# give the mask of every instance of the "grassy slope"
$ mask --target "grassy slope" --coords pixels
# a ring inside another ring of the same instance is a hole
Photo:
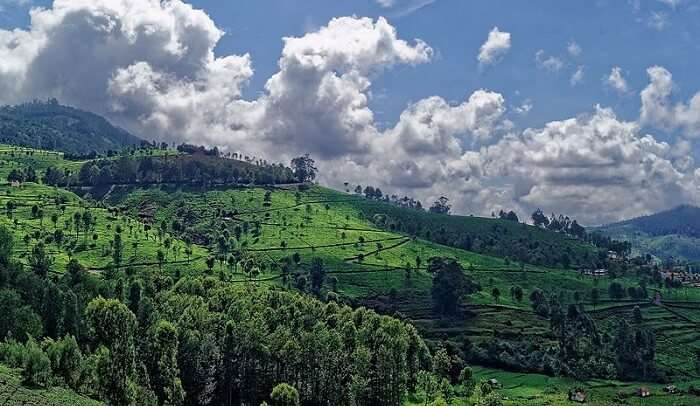
[[[536,287],[552,292],[562,292],[565,302],[572,302],[573,292],[582,292],[585,301],[594,285],[601,291],[601,304],[584,306],[606,327],[615,328],[619,316],[629,317],[635,304],[641,305],[643,314],[658,312],[667,313],[660,323],[650,324],[659,336],[659,360],[682,375],[694,376],[693,366],[688,360],[695,347],[685,336],[674,334],[695,325],[663,309],[645,307],[647,301],[611,303],[606,293],[611,280],[605,279],[597,281],[581,277],[575,271],[526,266],[523,272],[519,266],[507,265],[504,260],[438,245],[419,239],[415,240],[378,229],[365,220],[361,212],[363,201],[354,197],[319,187],[300,193],[298,202],[293,190],[274,190],[269,207],[263,206],[264,190],[259,188],[249,189],[223,189],[202,193],[198,190],[138,189],[122,190],[122,197],[113,196],[135,210],[145,204],[162,207],[154,213],[156,222],[177,217],[178,213],[189,216],[193,233],[207,233],[221,228],[223,223],[230,228],[243,221],[263,223],[260,237],[244,236],[242,240],[249,250],[276,260],[297,252],[301,257],[300,272],[307,268],[312,257],[322,257],[329,269],[329,275],[338,278],[338,292],[362,304],[379,308],[391,314],[398,311],[412,319],[427,339],[441,340],[447,338],[459,345],[462,338],[467,337],[476,343],[491,339],[494,335],[506,339],[521,335],[545,340],[550,322],[535,315],[526,299],[518,303],[508,293],[512,285],[522,286],[526,296]],[[475,317],[447,322],[435,319],[432,314],[430,294],[431,278],[424,270],[415,271],[415,256],[421,256],[424,265],[427,258],[437,255],[455,257],[482,286],[482,291],[470,297],[468,309]],[[667,300],[700,300],[700,292],[696,288],[664,293]],[[627,286],[638,284],[633,277],[616,280]],[[233,219],[215,213],[238,210]],[[496,301],[491,293],[494,286],[503,293]],[[363,263],[344,260],[365,254]],[[372,253],[377,250],[375,240],[381,240],[383,250],[377,255]],[[411,279],[407,282],[405,268],[408,263],[412,269]],[[274,277],[276,272],[269,272],[262,277]],[[355,244],[361,236],[366,244]],[[288,248],[283,249],[283,240]]]
[[[569,270],[527,266],[523,269],[504,260],[435,244],[427,241],[381,230],[366,220],[366,200],[316,186],[297,195],[296,189],[274,189],[269,205],[264,203],[265,190],[258,188],[222,188],[205,191],[194,189],[171,189],[161,186],[146,188],[115,188],[108,193],[107,202],[126,206],[131,209],[127,214],[111,218],[106,209],[90,208],[93,215],[99,218],[97,228],[89,233],[86,250],[72,254],[91,269],[107,267],[113,261],[107,252],[117,224],[121,225],[125,249],[124,264],[155,262],[156,251],[163,248],[154,230],[162,220],[170,221],[185,214],[186,222],[192,236],[210,234],[224,226],[230,229],[244,221],[261,223],[261,234],[257,239],[248,234],[241,239],[247,250],[259,256],[274,260],[299,252],[302,260],[296,272],[305,272],[312,257],[323,257],[331,276],[338,279],[337,289],[340,294],[359,303],[381,307],[387,312],[399,311],[412,319],[428,339],[451,339],[458,343],[465,336],[476,342],[491,339],[494,335],[504,338],[522,333],[527,337],[542,337],[548,330],[548,321],[533,314],[527,299],[520,303],[510,297],[508,291],[513,284],[523,287],[526,297],[535,288],[562,293],[568,302],[576,290],[585,295],[596,285],[602,292],[601,302],[595,309],[595,316],[603,326],[614,326],[618,317],[628,317],[635,303],[606,303],[609,280],[594,281]],[[430,304],[431,277],[422,269],[430,256],[449,256],[458,259],[470,275],[481,283],[483,290],[470,297],[468,308],[475,317],[447,323],[432,318]],[[69,199],[66,212],[57,223],[59,228],[84,203],[73,193],[41,185],[27,184],[19,188],[0,184],[0,205],[11,199],[21,204],[11,219],[0,213],[0,223],[9,224],[15,232],[19,249],[27,249],[21,239],[25,234],[36,231],[53,232],[50,214],[57,209],[51,202],[58,193]],[[667,309],[643,307],[645,322],[659,334],[659,360],[665,365],[692,378],[694,373],[689,356],[698,347],[693,335],[700,309]],[[24,165],[30,159],[41,168],[51,165],[78,170],[81,164],[63,161],[61,155],[36,153],[28,155],[4,153],[0,147],[0,178],[14,166]],[[195,245],[192,264],[164,265],[169,271],[202,272],[206,267],[203,259],[212,254],[209,247]],[[152,208],[154,229],[147,234],[135,216],[145,207]],[[64,248],[49,244],[56,257],[57,269],[62,271],[69,258]],[[280,284],[279,271],[269,268],[259,278],[269,284]],[[29,218],[32,204],[38,204],[45,211],[43,227],[40,220]],[[687,290],[677,294],[676,300],[700,300],[698,290]],[[171,235],[175,247],[180,247],[179,260],[184,260],[184,243]],[[83,235],[76,239],[73,230],[66,231],[77,244],[83,241]],[[502,292],[498,301],[490,293],[495,286]],[[415,256],[422,258],[421,269],[415,269]],[[245,281],[242,274],[228,276],[235,281]],[[410,281],[406,277],[407,264],[412,268]],[[637,281],[627,278],[622,284],[635,285]],[[175,261],[175,253],[170,251],[167,261]],[[91,247],[93,231],[98,238]],[[364,257],[361,264],[356,259],[361,253]],[[217,265],[215,270],[230,271]],[[358,243],[361,236],[366,243]]]
[[[499,392],[504,398],[503,404],[507,406],[525,405],[530,406],[560,406],[576,404],[567,400],[567,391],[573,388],[584,387],[589,398],[588,405],[597,406],[609,406],[623,404],[653,406],[682,405],[694,405],[700,403],[700,397],[684,394],[668,394],[663,391],[665,385],[642,383],[601,380],[593,380],[582,382],[566,378],[559,378],[536,374],[526,374],[509,372],[487,368],[473,367],[474,374],[477,381],[484,381],[490,379],[497,379],[502,386]],[[632,394],[641,386],[649,387],[652,396],[644,399],[639,398]],[[677,386],[684,391],[691,385],[698,386],[700,379]],[[408,403],[416,406],[424,404],[419,395]],[[626,395],[623,403],[618,397],[618,392]],[[473,404],[460,401],[452,404],[462,405]]]
[[[100,402],[81,396],[69,390],[57,387],[47,388],[29,388],[21,384],[21,378],[18,371],[10,369],[0,364],[0,405],[7,406],[97,406],[104,405]]]

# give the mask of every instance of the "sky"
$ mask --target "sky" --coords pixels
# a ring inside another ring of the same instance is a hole
[[[700,0],[503,1],[499,0],[359,0],[336,2],[321,0],[192,1],[122,0],[0,0],[0,104],[50,98],[104,115],[113,122],[147,139],[204,144],[284,163],[298,154],[309,153],[318,162],[320,183],[340,188],[344,183],[379,186],[385,193],[418,197],[426,206],[442,195],[449,197],[454,213],[484,215],[500,210],[514,210],[525,218],[536,208],[569,215],[590,226],[665,210],[679,204],[700,204],[700,171],[697,167],[700,127]]]

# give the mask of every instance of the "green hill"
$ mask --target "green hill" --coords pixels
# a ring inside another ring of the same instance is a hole
[[[111,150],[118,151],[129,146],[138,145],[142,140],[122,129],[114,126],[100,116],[70,107],[61,105],[54,100],[46,102],[40,102],[36,101],[14,106],[5,106],[0,108],[0,142],[24,147],[49,149],[75,155],[85,155],[93,152],[105,153]]]
[[[629,241],[636,252],[643,254],[649,254],[662,259],[672,258],[691,261],[700,261],[700,208],[684,205],[670,210],[617,223],[606,225],[596,229],[603,234],[616,239]]]
[[[636,306],[642,317],[628,331],[655,333],[658,376],[648,375],[646,379],[683,381],[685,389],[696,377],[694,355],[699,349],[697,337],[700,291],[688,288],[664,290],[664,306],[652,306],[648,298],[656,288],[649,276],[620,264],[617,280],[588,278],[571,268],[601,256],[589,243],[530,226],[502,220],[431,214],[295,181],[286,167],[158,150],[138,151],[95,161],[66,161],[59,153],[0,146],[0,179],[13,171],[34,167],[40,181],[49,167],[72,174],[53,186],[42,182],[0,183],[0,225],[13,236],[13,268],[0,264],[0,304],[29,330],[50,337],[67,322],[70,306],[60,305],[58,317],[46,300],[77,296],[77,314],[85,314],[87,306],[97,296],[116,299],[135,314],[138,360],[147,360],[155,344],[167,340],[168,326],[159,337],[154,329],[160,319],[173,325],[179,345],[177,352],[161,360],[176,361],[188,405],[196,398],[216,399],[229,376],[235,376],[234,395],[258,405],[281,380],[296,381],[298,388],[311,388],[300,395],[310,403],[366,387],[362,404],[379,404],[376,395],[405,386],[393,376],[415,376],[416,368],[428,368],[418,358],[424,341],[435,356],[444,347],[458,376],[463,365],[479,365],[478,380],[496,377],[506,385],[502,393],[517,400],[562,402],[570,385],[580,384],[607,400],[614,396],[608,384],[631,391],[631,386],[585,376],[617,376],[615,342],[632,337],[618,330],[623,320],[633,320]],[[72,330],[84,352],[87,371],[99,364],[96,340],[85,319]],[[441,313],[436,303],[450,293],[451,282],[470,289],[460,296],[454,313]],[[558,351],[563,340],[587,355],[573,365]],[[450,275],[431,258],[454,258],[461,276]],[[423,404],[421,388],[415,388],[405,402]],[[156,378],[159,366],[144,361],[138,366]],[[349,384],[343,392],[333,390],[339,372]],[[647,336],[641,334],[633,348],[644,348]],[[50,354],[53,340],[44,340],[41,346]],[[600,340],[595,348],[587,341],[590,333]],[[612,295],[614,283],[622,289],[622,297]],[[77,259],[84,273],[68,265]],[[362,380],[369,376],[381,383],[371,384]],[[569,378],[546,378],[533,372]],[[0,361],[7,356],[0,344]],[[399,375],[381,375],[390,369]]]
[[[33,388],[23,385],[18,371],[0,365],[0,405],[6,406],[104,406],[104,403],[79,395],[74,392],[61,387],[39,388]]]

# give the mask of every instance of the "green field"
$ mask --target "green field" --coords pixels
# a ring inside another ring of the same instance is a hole
[[[45,388],[32,388],[22,385],[19,372],[0,365],[0,405],[7,406],[97,406],[104,405],[100,402],[78,395],[71,391],[59,387]]]
[[[419,236],[389,231],[370,221],[378,212],[398,213],[397,207],[321,187],[218,187],[205,190],[190,186],[164,185],[122,185],[66,190],[29,182],[18,186],[0,184],[0,204],[5,209],[10,201],[15,207],[0,214],[0,221],[14,233],[16,250],[25,263],[31,249],[41,240],[53,259],[56,274],[64,272],[71,257],[76,259],[97,276],[107,272],[139,272],[158,267],[171,274],[180,276],[210,272],[207,258],[214,258],[212,272],[228,283],[262,284],[309,292],[310,271],[314,257],[322,259],[327,272],[318,297],[334,292],[346,303],[374,308],[383,313],[400,315],[414,324],[429,343],[451,342],[458,348],[466,338],[476,345],[497,338],[507,341],[551,341],[549,321],[535,313],[527,296],[537,288],[558,295],[563,305],[575,302],[575,295],[603,329],[613,329],[621,317],[630,320],[633,306],[641,306],[644,327],[657,333],[657,361],[679,386],[686,386],[699,377],[691,360],[700,349],[698,327],[700,312],[700,289],[663,291],[665,306],[651,306],[648,300],[613,301],[607,294],[611,279],[594,280],[571,269],[536,266],[441,245]],[[431,298],[432,276],[425,269],[430,257],[455,257],[469,277],[479,282],[482,290],[469,296],[460,317],[449,319],[436,318],[432,311]],[[503,394],[511,404],[564,404],[567,389],[578,383],[565,379],[479,368],[478,378],[496,378],[504,384]],[[487,233],[500,223],[512,238],[534,238],[542,244],[561,244],[581,258],[591,255],[591,246],[546,231],[494,219],[456,218],[455,222],[478,233]],[[10,170],[31,165],[40,172],[50,166],[78,172],[83,162],[64,161],[62,154],[3,146],[0,150],[0,178],[6,177]],[[631,391],[635,384],[596,381],[581,383],[591,389],[593,404],[609,404],[620,390]],[[690,404],[685,397],[662,397],[660,386],[654,385],[655,395],[641,404]],[[226,260],[235,254],[254,260],[255,266],[247,270]],[[115,234],[120,234],[123,249],[119,264],[113,259]],[[408,212],[442,224],[451,217]],[[615,280],[625,287],[638,285],[639,278],[629,276]],[[524,298],[520,301],[508,294],[514,285],[524,289]],[[280,263],[293,257],[288,274],[283,274]],[[593,304],[589,294],[594,287],[600,290],[600,298]],[[87,226],[76,220],[87,212],[93,221]],[[59,230],[63,237],[60,242],[54,237]],[[159,155],[174,153],[156,150]]]

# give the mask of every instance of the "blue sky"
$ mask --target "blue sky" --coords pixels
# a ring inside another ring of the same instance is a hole
[[[700,110],[700,92],[700,0],[599,0],[595,1],[415,0],[267,0],[245,1],[198,0],[165,2],[128,0],[0,0],[0,41],[0,55],[9,61],[6,73],[0,67],[0,102],[18,102],[28,98],[55,96],[63,102],[95,111],[145,138],[198,142],[283,160],[295,153],[311,152],[325,169],[322,183],[369,182],[428,201],[449,193],[458,212],[484,214],[503,207],[526,213],[536,207],[575,215],[592,224],[656,211],[677,203],[700,204],[700,173],[697,169]],[[476,59],[494,28],[507,43],[493,60],[481,63]],[[124,32],[106,32],[94,22],[106,17],[127,27],[149,27],[135,40]],[[301,73],[288,68],[303,60],[305,53],[317,56],[324,66],[306,66]],[[348,45],[341,35],[368,46],[360,56],[342,48]],[[389,35],[390,51],[374,48],[374,35]],[[28,14],[29,7],[44,7],[43,17],[31,24]],[[172,53],[172,40],[184,45],[184,52]],[[613,205],[596,195],[615,196]],[[630,197],[641,203],[626,204]],[[217,28],[227,33],[220,39]]]
[[[640,105],[638,93],[647,83],[646,68],[653,65],[662,65],[671,71],[678,86],[678,98],[685,100],[700,89],[700,22],[700,1],[682,0],[675,6],[660,0],[616,0],[576,1],[534,0],[527,1],[489,0],[456,1],[396,0],[393,7],[383,7],[375,0],[330,1],[326,0],[260,0],[250,1],[192,0],[191,4],[204,10],[227,35],[219,41],[216,51],[221,54],[251,53],[255,74],[244,94],[251,97],[261,91],[268,78],[277,71],[277,64],[283,45],[281,38],[285,36],[299,36],[323,26],[333,17],[351,15],[374,17],[385,16],[404,39],[421,38],[436,50],[437,57],[428,64],[399,67],[374,79],[373,87],[381,96],[373,99],[371,104],[379,122],[394,123],[407,103],[437,94],[448,100],[461,100],[474,90],[484,88],[502,93],[513,106],[530,99],[534,107],[526,117],[514,115],[512,119],[519,127],[540,126],[551,120],[567,118],[591,110],[596,103],[614,108],[620,117],[634,121],[638,115]],[[475,57],[494,25],[512,34],[512,48],[499,65],[480,70]],[[28,24],[27,10],[31,6],[50,7],[51,1],[32,1],[2,0],[4,11],[0,26],[7,29]],[[615,65],[620,67],[631,89],[631,94],[622,96],[604,86],[603,80]],[[564,65],[560,72],[552,73],[537,67],[534,54],[541,49],[548,55],[562,58]],[[578,66],[584,66],[584,80],[576,86],[570,86],[569,79]],[[570,57],[566,47],[573,40],[583,50],[578,57]],[[665,20],[664,28],[653,28],[652,22],[655,12]]]

